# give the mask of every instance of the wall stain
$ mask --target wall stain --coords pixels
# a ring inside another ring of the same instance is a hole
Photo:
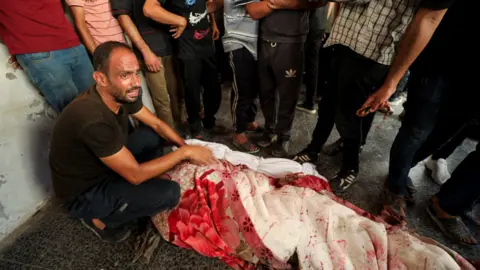
[[[0,201],[0,218],[2,218],[8,220],[9,218],[7,214],[5,213],[4,209],[5,209],[2,203]]]
[[[5,73],[5,77],[10,80],[12,80],[17,79],[16,75],[10,72],[6,72],[8,73]]]
[[[29,106],[29,108],[33,108],[38,106],[42,104],[43,103],[39,100],[34,100]]]

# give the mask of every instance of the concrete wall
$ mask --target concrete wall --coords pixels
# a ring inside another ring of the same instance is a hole
[[[14,71],[8,63],[9,54],[5,46],[0,42],[0,173],[0,241],[33,214],[52,196],[52,191],[48,159],[50,134],[54,124],[55,113],[45,102],[37,90],[30,82],[24,72],[20,70]],[[153,111],[152,103],[148,91],[143,91],[143,102],[149,109]],[[143,79],[143,89],[147,89]]]
[[[29,81],[23,71],[14,71],[8,63],[9,54],[5,46],[0,43],[0,91],[1,95],[0,102],[0,239],[2,238],[37,210],[40,205],[50,196],[52,191],[48,163],[48,156],[49,136],[54,123],[52,111],[46,104],[36,89]]]

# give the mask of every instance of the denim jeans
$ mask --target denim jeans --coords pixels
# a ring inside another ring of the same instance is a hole
[[[393,192],[399,195],[406,195],[406,188],[408,176],[415,155],[432,131],[438,119],[440,109],[445,101],[448,90],[451,86],[450,81],[445,77],[438,75],[434,75],[424,76],[412,71],[408,86],[409,90],[408,97],[408,101],[405,108],[406,112],[402,125],[395,139],[390,152],[390,161],[388,181],[388,188]]]
[[[137,185],[132,184],[113,171],[112,174],[105,176],[105,180],[83,193],[75,197],[75,198],[66,204],[70,215],[77,218],[90,219],[98,218],[109,228],[117,228],[143,217],[148,217],[156,214],[162,211],[173,208],[178,204],[180,197],[180,187],[177,182],[154,178]],[[141,126],[129,135],[127,146],[139,163],[153,159],[162,155],[164,140],[160,137],[151,129],[145,126]]]
[[[18,62],[26,72],[28,76],[35,86],[37,86],[47,101],[56,111],[61,112],[74,98],[94,84],[93,75],[93,67],[86,51],[83,45],[79,45],[71,48],[46,52],[23,54],[16,55]]]

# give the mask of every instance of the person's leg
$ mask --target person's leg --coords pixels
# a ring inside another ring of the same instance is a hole
[[[17,60],[26,72],[28,76],[35,86],[36,85],[47,101],[56,111],[60,112],[80,93],[72,79],[73,74],[72,73],[71,66],[68,62],[67,59],[71,57],[73,49],[68,49],[55,51],[26,54],[21,54],[17,55]]]
[[[93,74],[94,70],[88,54],[84,46],[80,45],[73,48],[74,54],[72,65],[71,67],[73,76],[72,78],[76,87],[79,91],[78,95],[79,94],[86,90],[90,87],[96,83],[93,78]]]
[[[252,111],[255,106],[254,101],[258,94],[257,75],[255,67],[257,63],[252,54],[247,49],[243,48],[229,53],[230,64],[233,76],[232,87],[232,101],[231,105],[232,113],[232,118],[235,129],[234,144],[244,152],[253,153],[258,152],[259,148],[249,143],[245,133],[249,125],[256,119],[254,114],[252,120]]]
[[[304,51],[304,43],[277,43],[275,52],[272,59],[272,67],[275,75],[276,91],[279,97],[278,112],[278,116],[276,128],[276,133],[279,139],[275,148],[272,152],[272,155],[278,157],[286,157],[288,154],[288,143],[290,139],[290,134],[295,114],[295,110],[299,95],[302,79],[302,75]]]
[[[477,144],[476,150],[469,154],[454,171],[451,178],[443,185],[438,193],[430,200],[430,204],[428,210],[431,217],[446,234],[454,239],[466,244],[476,244],[477,242],[463,223],[459,217],[469,210],[480,197],[480,183],[477,176],[477,168],[480,163],[480,144]]]
[[[149,127],[144,125],[141,125],[128,135],[127,147],[132,153],[139,163],[145,162],[161,156],[163,155],[163,149],[165,140],[157,134],[154,130]]]
[[[341,61],[339,64],[339,73],[342,79],[338,82],[338,102],[335,121],[337,129],[343,141],[343,162],[342,167],[338,175],[332,179],[332,187],[338,192],[344,192],[354,183],[358,174],[359,166],[359,156],[361,144],[365,133],[362,127],[371,125],[371,119],[358,117],[356,113],[366,100],[383,82],[388,70],[387,66],[378,63],[366,58],[347,48],[343,48],[342,52]],[[354,73],[350,72],[353,69],[357,71]],[[366,124],[362,123],[367,120]],[[368,116],[373,118],[373,115]]]
[[[170,127],[175,128],[174,123],[171,107],[171,102],[169,93],[167,87],[165,72],[165,63],[163,63],[163,67],[161,67],[159,72],[151,72],[147,70],[145,71],[145,75],[148,88],[149,88],[154,108],[159,119],[160,119],[167,123]],[[161,57],[158,58],[162,61]]]
[[[260,89],[259,87],[259,95],[261,107],[265,120],[265,133],[262,139],[258,143],[259,146],[264,147],[269,147],[276,139],[275,130],[277,115],[277,107],[276,105],[277,95],[275,91],[275,85],[274,75],[272,70],[272,66],[270,62],[275,48],[271,46],[271,43],[264,41],[259,41],[258,52],[258,72]]]
[[[185,91],[185,101],[188,118],[189,127],[193,137],[201,137],[203,131],[200,114],[202,105],[200,96],[201,94],[201,82],[202,60],[198,59],[180,59],[183,83]]]
[[[306,95],[305,100],[302,104],[297,107],[300,109],[305,109],[313,112],[314,110],[315,100],[317,91],[319,70],[319,54],[322,43],[324,32],[323,30],[314,29],[310,29],[307,38],[305,45],[305,49],[304,53],[305,57],[305,71],[304,82],[306,89]]]
[[[173,119],[176,124],[180,124],[184,122],[185,116],[185,102],[183,85],[179,76],[180,73],[178,65],[178,60],[173,56],[166,56],[162,58],[164,67],[166,84],[167,90],[169,92],[170,100],[170,106],[172,113]]]
[[[218,74],[215,57],[210,57],[201,59],[201,84],[204,90],[203,95],[203,101],[205,116],[203,120],[203,124],[206,129],[213,129],[216,125],[216,120],[215,116],[219,109],[221,104],[222,96],[221,86],[219,81]]]

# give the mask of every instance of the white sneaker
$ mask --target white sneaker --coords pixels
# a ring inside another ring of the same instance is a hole
[[[441,185],[445,183],[451,176],[451,175],[448,170],[448,165],[446,160],[442,159],[434,160],[430,158],[425,164],[425,167],[431,171],[431,176],[434,181],[438,184]]]

